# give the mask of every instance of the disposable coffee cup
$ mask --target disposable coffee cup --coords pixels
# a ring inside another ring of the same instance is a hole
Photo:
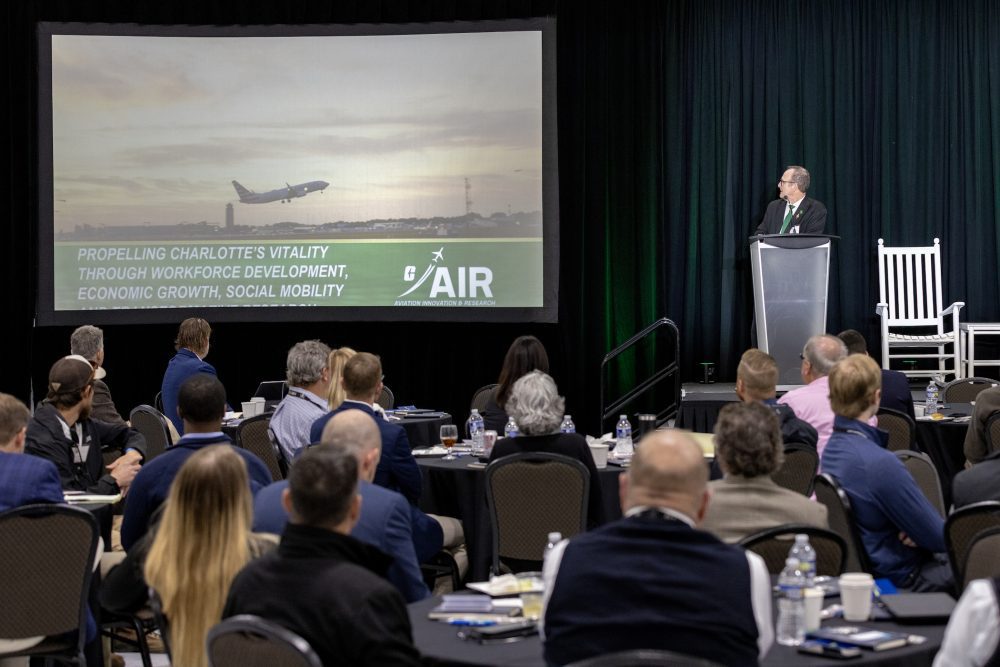
[[[808,632],[816,630],[820,627],[820,618],[825,594],[823,589],[818,587],[813,587],[804,589],[805,629]]]
[[[490,455],[498,437],[497,431],[493,430],[485,430],[483,434],[483,456],[488,456]]]
[[[255,415],[255,407],[252,401],[247,401],[242,403],[242,410],[244,418],[251,417]]]
[[[589,444],[590,451],[595,463],[595,467],[599,469],[603,469],[607,467],[608,457],[608,445],[603,442],[594,442]]]
[[[874,585],[873,577],[866,573],[845,573],[839,577],[839,584],[844,620],[856,622],[869,620],[871,614],[872,596]]]
[[[258,397],[256,396],[251,398],[251,401],[254,405],[254,414],[255,416],[264,414],[266,407],[266,399],[263,397]]]
[[[920,418],[925,416],[926,410],[926,406],[921,404],[914,404],[914,409],[915,417]]]

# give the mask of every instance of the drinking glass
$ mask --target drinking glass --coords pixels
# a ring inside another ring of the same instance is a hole
[[[455,460],[456,458],[451,452],[451,448],[455,445],[458,439],[458,432],[457,425],[451,424],[447,424],[440,427],[440,437],[442,445],[448,450],[448,454],[442,460]]]

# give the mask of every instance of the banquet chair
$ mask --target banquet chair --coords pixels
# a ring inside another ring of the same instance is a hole
[[[971,542],[962,568],[963,580],[956,582],[956,587],[961,591],[972,581],[976,579],[987,579],[1000,576],[1000,527],[983,530],[975,535]]]
[[[172,437],[166,419],[160,411],[148,405],[143,404],[138,406],[131,411],[129,418],[131,425],[144,436],[146,443],[145,461],[148,462],[173,445]]]
[[[160,631],[161,640],[164,646],[168,658],[171,658],[170,640],[170,627],[169,622],[163,610],[163,603],[158,593],[150,586],[148,590],[149,603],[149,607],[153,615],[156,624]]]
[[[784,450],[784,460],[780,468],[771,476],[773,481],[778,485],[806,496],[811,496],[813,484],[819,463],[819,457],[816,449],[800,443],[786,443]]]
[[[682,667],[721,667],[720,664],[709,660],[672,651],[656,649],[632,649],[589,658],[569,664],[565,667],[628,667],[637,666]]]
[[[385,410],[392,410],[394,407],[395,401],[393,393],[387,386],[383,385],[381,393],[375,402]]]
[[[879,408],[876,415],[878,428],[887,431],[889,435],[887,449],[891,451],[912,450],[915,442],[916,424],[908,414],[888,408]]]
[[[283,667],[322,667],[321,660],[305,639],[284,627],[253,615],[238,615],[224,620],[210,629],[207,636],[206,645],[210,667],[271,667],[279,665]]]
[[[471,400],[470,409],[477,409],[481,414],[484,411],[487,403],[491,398],[495,398],[496,392],[499,385],[495,383],[482,386],[474,392]]]
[[[902,461],[924,495],[943,519],[947,515],[942,488],[937,470],[932,461],[926,454],[906,450],[894,452],[896,456]]]
[[[962,507],[952,512],[945,521],[945,541],[949,558],[956,583],[965,581],[964,568],[970,548],[977,536],[984,531],[995,528],[1000,528],[1000,501],[984,501]]]
[[[271,474],[274,481],[279,481],[285,477],[280,463],[281,455],[277,445],[272,441],[268,432],[271,415],[266,414],[252,417],[242,420],[236,429],[236,445],[251,452],[257,456],[264,462]]]
[[[804,524],[784,524],[749,535],[737,543],[745,549],[754,552],[762,557],[770,573],[776,575],[782,572],[791,547],[797,534],[806,534],[809,538],[809,542],[816,554],[816,575],[825,576],[839,576],[844,570],[847,548],[844,539],[833,531]]]
[[[538,562],[542,560],[548,534],[556,530],[566,539],[586,530],[590,479],[589,472],[582,462],[563,455],[541,452],[525,452],[499,458],[490,463],[485,469],[485,484],[492,531],[492,571],[499,575],[501,559]]]
[[[945,384],[942,388],[940,393],[942,402],[969,403],[974,402],[980,392],[991,387],[997,386],[997,381],[989,378],[977,377],[970,377],[966,378],[959,378]]]
[[[845,569],[850,572],[872,572],[870,560],[862,542],[859,530],[854,519],[849,498],[846,493],[832,476],[826,473],[821,473],[815,478],[814,491],[817,500],[826,506],[828,513],[827,519],[830,529],[844,540],[846,547]]]
[[[988,417],[985,432],[988,452],[993,452],[1000,448],[1000,411],[993,413]]]
[[[935,238],[932,247],[886,247],[882,238],[878,240],[879,301],[876,308],[881,324],[882,368],[890,369],[892,360],[911,359],[937,359],[937,369],[902,370],[908,376],[932,377],[951,373],[955,378],[962,378],[959,311],[965,304],[959,300],[944,308],[942,294],[943,274],[941,268],[939,239]],[[892,350],[901,348],[931,350],[936,352],[891,354]],[[946,346],[951,346],[951,352],[946,352]]]
[[[32,504],[9,510],[0,514],[0,599],[0,637],[9,638],[44,637],[40,643],[18,649],[0,646],[0,660],[20,656],[43,658],[85,666],[84,648],[88,600],[98,546],[98,528],[96,520],[89,511],[64,505]]]

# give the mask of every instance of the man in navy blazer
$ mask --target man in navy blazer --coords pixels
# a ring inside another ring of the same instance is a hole
[[[30,418],[29,410],[20,400],[6,393],[0,393],[0,512],[34,503],[64,503],[61,481],[56,467],[52,462],[42,458],[23,454],[25,443],[27,424]]]
[[[375,421],[358,410],[346,410],[335,415],[324,429],[319,447],[339,448],[352,453],[358,458],[359,485],[358,490],[362,500],[360,517],[351,532],[352,536],[383,551],[394,559],[387,573],[387,577],[409,603],[429,597],[429,591],[422,578],[414,544],[414,534],[409,504],[401,494],[370,483],[374,476],[380,453],[380,435]],[[282,493],[288,486],[288,481],[279,481],[265,488],[255,497],[253,531],[283,534],[289,516],[281,502]]]
[[[178,393],[182,384],[190,377],[197,374],[217,375],[215,367],[204,361],[210,347],[211,326],[202,318],[188,318],[181,323],[175,343],[176,354],[169,362],[161,384],[161,398],[165,417],[171,421],[180,434],[184,433],[183,421],[177,410]]]
[[[882,390],[880,408],[888,408],[908,415],[911,419],[915,419],[913,398],[908,379],[902,372],[884,368],[881,370]],[[838,336],[846,345],[849,354],[860,354],[869,355],[866,340],[860,332],[852,329],[839,332]]]
[[[412,452],[405,430],[401,426],[389,423],[371,407],[382,390],[382,369],[380,359],[373,354],[360,352],[346,362],[342,374],[342,381],[346,396],[345,401],[335,410],[319,418],[313,423],[310,433],[311,443],[320,442],[324,426],[334,415],[347,410],[360,410],[374,417],[380,431],[382,452],[373,480],[375,484],[401,493],[411,504],[416,505],[421,493],[421,475]]]
[[[780,197],[768,205],[761,223],[756,230],[756,234],[823,234],[828,211],[822,203],[805,195],[810,183],[810,174],[803,166],[792,165],[785,170],[778,182]]]
[[[225,391],[220,381],[213,375],[199,374],[189,378],[181,385],[178,398],[178,410],[184,420],[185,434],[178,442],[144,466],[134,480],[127,498],[121,529],[121,542],[127,552],[146,533],[153,517],[168,496],[171,483],[186,460],[203,447],[219,445],[232,445],[232,441],[220,430],[225,408]],[[251,489],[254,494],[273,481],[267,466],[254,454],[241,448],[234,448],[247,464]]]

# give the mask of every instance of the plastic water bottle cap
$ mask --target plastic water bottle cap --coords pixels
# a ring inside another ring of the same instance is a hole
[[[802,544],[806,542],[808,542],[808,535],[806,534],[796,534],[795,538],[795,542],[798,544]]]
[[[627,419],[627,415],[626,414],[622,414],[621,416],[620,414],[620,420],[625,420]]]
[[[562,537],[560,532],[550,532],[548,535],[548,542],[553,544],[561,541]]]

